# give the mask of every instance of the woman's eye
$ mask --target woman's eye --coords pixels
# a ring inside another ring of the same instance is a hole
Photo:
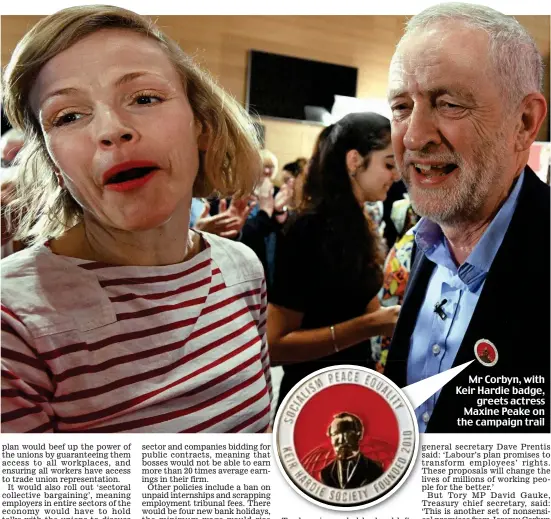
[[[149,95],[141,95],[135,98],[136,103],[141,105],[152,104],[156,103],[161,102],[161,98],[157,96]]]
[[[52,125],[58,127],[62,126],[75,122],[80,119],[83,115],[83,114],[76,113],[74,112],[69,112],[71,113],[67,113],[57,116],[54,120]]]

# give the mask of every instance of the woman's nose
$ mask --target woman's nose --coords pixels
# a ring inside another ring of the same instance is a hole
[[[102,112],[96,112],[96,118],[98,126],[97,140],[101,146],[106,148],[115,147],[128,143],[137,141],[139,138],[139,133],[131,124],[112,109],[107,109]]]

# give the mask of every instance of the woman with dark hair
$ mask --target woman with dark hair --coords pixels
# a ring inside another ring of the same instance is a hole
[[[372,229],[363,211],[365,202],[385,199],[388,190],[397,177],[390,140],[390,123],[388,119],[375,113],[359,113],[348,115],[322,132],[310,163],[300,206],[293,221],[289,222],[276,251],[275,283],[268,310],[268,339],[272,364],[283,364],[284,373],[280,390],[279,404],[294,385],[312,372],[331,365],[350,364],[372,367],[369,338],[382,333],[391,334],[398,317],[400,306],[381,308],[376,295],[382,284],[382,258],[380,239]]]
[[[303,172],[306,165],[308,161],[304,158],[299,158],[294,161],[284,165],[281,170],[276,173],[273,179],[274,186],[280,188],[284,185],[291,183]]]

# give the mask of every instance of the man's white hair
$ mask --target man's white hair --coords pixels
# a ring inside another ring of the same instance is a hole
[[[459,22],[466,27],[485,31],[489,38],[489,58],[506,101],[511,105],[517,105],[527,94],[543,91],[543,74],[544,68],[543,61],[534,40],[523,26],[515,19],[486,6],[452,2],[439,4],[431,7],[414,16],[407,22],[405,33],[401,41],[413,33],[435,24]]]

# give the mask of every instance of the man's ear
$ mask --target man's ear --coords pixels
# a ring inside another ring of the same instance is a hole
[[[521,105],[520,120],[515,138],[515,150],[518,152],[528,150],[537,137],[540,128],[545,118],[547,111],[547,104],[545,98],[542,94],[535,92],[525,97]]]
[[[355,176],[356,172],[361,165],[363,161],[362,157],[357,150],[353,149],[348,151],[346,155],[346,164],[347,170],[350,176]]]

